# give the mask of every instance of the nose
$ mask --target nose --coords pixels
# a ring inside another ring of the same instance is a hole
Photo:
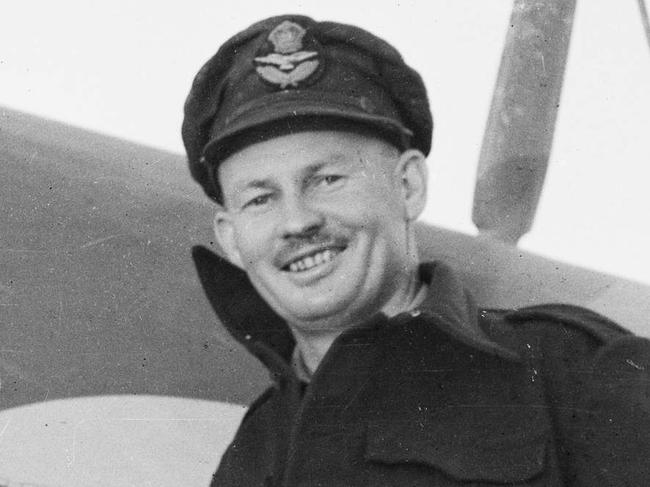
[[[303,197],[298,196],[289,198],[284,201],[281,227],[282,237],[286,239],[307,239],[317,235],[324,224],[325,220],[324,215],[310,204]]]

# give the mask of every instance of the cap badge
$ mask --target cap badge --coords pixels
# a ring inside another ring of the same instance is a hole
[[[306,50],[304,47],[307,31],[297,23],[286,20],[271,31],[268,37],[268,41],[263,52],[254,59],[258,75],[265,81],[281,89],[294,88],[306,83],[314,78],[321,64],[318,50]],[[310,39],[312,47],[316,47],[314,39]]]

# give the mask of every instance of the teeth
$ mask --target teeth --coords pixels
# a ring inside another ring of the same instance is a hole
[[[327,250],[320,252],[310,256],[305,257],[298,261],[292,262],[289,266],[289,270],[292,272],[298,272],[308,270],[314,267],[328,262],[334,258],[339,252],[327,249]]]

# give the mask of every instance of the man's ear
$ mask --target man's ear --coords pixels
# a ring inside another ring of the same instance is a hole
[[[243,269],[241,256],[236,242],[234,225],[232,221],[232,215],[225,209],[221,208],[216,211],[213,221],[213,225],[216,241],[225,254],[228,261],[239,268]]]
[[[414,149],[409,149],[402,153],[397,164],[396,171],[403,191],[406,216],[409,221],[414,221],[420,216],[426,204],[427,196],[427,192],[428,172],[426,164],[426,158],[421,151]]]

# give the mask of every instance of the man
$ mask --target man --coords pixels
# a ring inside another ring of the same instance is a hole
[[[187,101],[183,133],[192,175],[216,202],[215,233],[226,260],[199,248],[194,254],[205,289],[224,326],[270,369],[274,384],[251,407],[212,481],[215,486],[544,485],[647,485],[650,450],[649,341],[635,337],[603,317],[583,309],[553,304],[513,311],[480,310],[444,263],[420,263],[412,226],[426,204],[426,158],[431,146],[432,123],[424,83],[389,44],[358,28],[296,16],[281,16],[261,21],[229,40],[198,74]]]

